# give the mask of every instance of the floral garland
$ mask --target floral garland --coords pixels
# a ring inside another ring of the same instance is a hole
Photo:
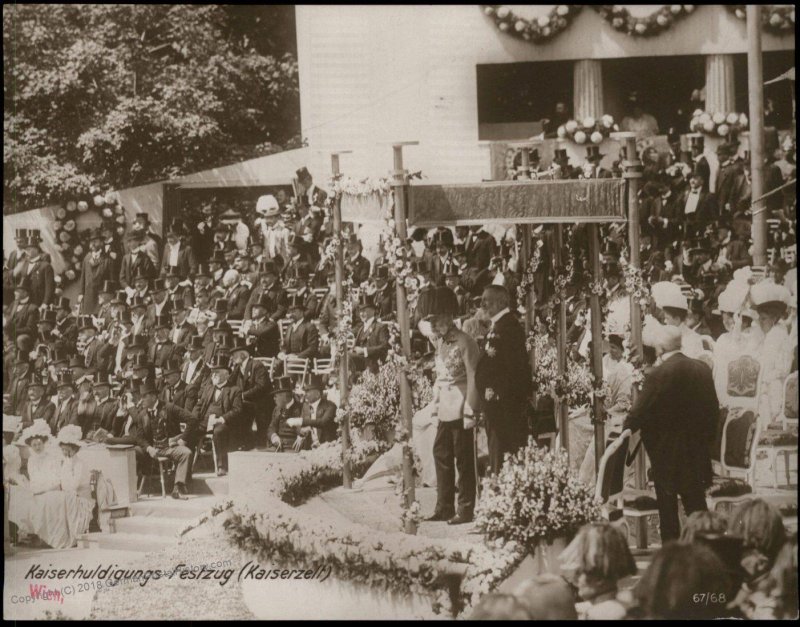
[[[733,133],[735,134],[748,129],[748,119],[746,114],[733,112],[727,113],[718,112],[714,113],[706,112],[698,109],[693,112],[689,127],[694,132],[700,132],[712,136],[726,137]]]
[[[563,125],[559,126],[557,130],[558,137],[562,139],[568,139],[578,144],[584,144],[588,143],[597,145],[610,136],[611,131],[618,131],[619,127],[614,121],[613,116],[606,114],[597,119],[589,115],[582,120],[570,120]]]
[[[593,7],[600,17],[608,23],[616,30],[630,36],[637,37],[648,37],[660,34],[670,28],[674,22],[685,17],[694,11],[696,5],[665,5],[647,16],[643,17],[634,17],[626,7],[621,5],[598,5]]]
[[[519,305],[527,302],[527,298],[534,286],[535,274],[539,267],[541,262],[541,250],[544,242],[540,239],[536,239],[533,247],[533,251],[517,288],[517,297]]]
[[[105,226],[109,226],[117,239],[124,236],[126,228],[126,216],[117,193],[112,191],[102,194],[100,188],[92,187],[88,198],[79,199],[71,198],[65,201],[61,207],[56,210],[53,225],[57,247],[63,256],[66,268],[63,273],[54,278],[59,291],[67,284],[76,280],[82,271],[83,260],[89,249],[90,229],[77,230],[77,217],[91,209],[99,212]]]
[[[496,588],[525,555],[517,543],[497,540],[484,546],[450,540],[383,532],[357,523],[340,524],[299,513],[288,502],[299,503],[332,485],[334,476],[341,478],[342,461],[338,443],[326,443],[312,451],[299,453],[286,469],[273,466],[251,484],[251,495],[236,502],[223,526],[232,545],[257,556],[261,561],[296,567],[329,566],[335,578],[363,584],[381,591],[416,593],[432,597],[431,608],[434,614],[444,614],[449,604],[448,588],[440,576],[444,567],[465,566],[467,570],[459,592],[459,610],[463,616],[485,594]],[[354,450],[359,450],[360,443],[354,440]]]
[[[508,5],[481,5],[484,14],[493,18],[496,25],[499,30],[523,40],[538,43],[547,41],[559,34],[569,26],[572,20],[582,9],[582,5],[557,5],[547,14],[535,19],[526,19],[515,14]]]
[[[775,34],[782,35],[794,30],[795,26],[795,9],[793,5],[762,5],[761,15],[763,28]],[[746,20],[746,10],[745,5],[725,5],[728,10],[736,17],[741,20]]]

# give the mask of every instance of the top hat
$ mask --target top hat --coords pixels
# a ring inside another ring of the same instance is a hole
[[[258,272],[261,274],[271,274],[277,276],[279,273],[277,266],[274,261],[268,260],[263,260],[259,265]]]
[[[158,389],[154,380],[151,377],[147,377],[139,383],[137,391],[140,396],[144,396],[148,394],[158,394]]]
[[[126,350],[147,349],[147,339],[146,335],[142,334],[133,334],[126,345]]]
[[[257,300],[252,304],[252,307],[259,307],[264,309],[269,310],[273,309],[273,303],[271,297],[266,293],[261,293]]]
[[[358,308],[376,308],[376,304],[374,295],[368,294],[362,291],[359,295]]]
[[[604,274],[606,278],[611,277],[620,277],[622,273],[619,263],[615,261],[611,261],[603,265]]]
[[[102,284],[101,288],[98,293],[110,293],[112,294],[116,292],[118,288],[118,282],[111,280],[105,280]]]
[[[289,297],[287,309],[290,310],[295,309],[299,309],[304,310],[305,308],[304,297],[295,293]]]
[[[445,231],[438,230],[433,233],[431,240],[432,244],[438,244],[440,243],[447,244],[447,240],[446,240],[444,235]]]
[[[166,376],[170,374],[180,373],[182,368],[182,360],[178,358],[173,357],[169,358],[162,369],[162,376]]]
[[[230,350],[231,354],[237,351],[245,351],[249,354],[251,351],[251,346],[249,345],[244,337],[237,335],[233,336],[232,344]]]
[[[232,328],[227,321],[222,321],[213,328],[212,331],[214,334],[221,333],[232,334]]]
[[[110,374],[99,372],[95,372],[93,375],[92,382],[95,387],[107,386],[111,386],[112,383]]]
[[[153,328],[154,330],[163,329],[169,329],[172,323],[171,318],[168,314],[163,313],[155,316],[154,321]]]
[[[78,319],[78,330],[81,331],[88,329],[96,330],[93,319],[91,315],[80,315]]]
[[[207,365],[213,370],[220,369],[231,370],[230,359],[229,355],[225,351],[214,353],[211,362]]]
[[[205,350],[204,337],[198,335],[194,335],[190,337],[190,339],[187,348],[188,351],[197,350]]]
[[[623,349],[623,336],[616,334],[610,334],[608,337],[609,344],[618,347],[619,349]]]
[[[50,385],[51,381],[47,373],[33,373],[30,378],[28,385],[28,389],[35,387],[47,388]]]
[[[296,170],[296,175],[298,179],[302,179],[308,177],[312,176],[311,175],[307,167],[304,166]]]
[[[167,289],[166,284],[164,278],[158,278],[155,279],[152,283],[152,291],[155,292],[165,291]]]
[[[57,373],[57,378],[56,387],[58,388],[67,386],[74,387],[74,383],[73,376],[72,372],[68,369],[63,369]]]
[[[568,162],[569,158],[567,154],[567,150],[564,148],[558,148],[554,150],[554,154],[553,161],[557,163]]]
[[[390,276],[389,267],[384,264],[376,265],[374,271],[373,275],[375,279],[386,279],[388,280]]]
[[[215,263],[221,265],[226,265],[225,253],[221,250],[217,249],[214,250],[210,259],[209,258],[209,263]]]
[[[294,386],[291,378],[287,376],[282,376],[276,378],[273,382],[272,394],[275,394],[283,392],[293,392]]]
[[[411,261],[412,271],[417,274],[427,274],[430,272],[427,264],[424,260],[420,259],[415,259]]]
[[[234,346],[234,335],[231,333],[225,333],[219,340],[215,340],[215,345],[217,350],[223,351],[229,353],[233,350]],[[218,331],[220,329],[215,329]]]
[[[42,311],[40,315],[39,319],[37,323],[48,323],[55,324],[57,320],[56,321],[57,314],[55,310],[49,309],[45,309],[47,310]]]
[[[214,312],[218,314],[223,313],[228,314],[228,301],[224,298],[216,298],[214,302]]]
[[[179,294],[172,294],[169,298],[169,307],[170,313],[174,314],[188,309],[183,295]]]
[[[137,267],[132,277],[133,281],[140,279],[144,279],[150,282],[150,274],[142,267]]]
[[[302,262],[293,266],[290,278],[296,279],[307,280],[310,274],[310,269],[307,263]]]
[[[57,311],[62,310],[71,311],[71,306],[69,298],[63,297],[58,297],[52,305],[53,309]]]
[[[458,277],[460,274],[458,266],[453,262],[448,260],[444,265],[444,277]]]
[[[324,381],[322,375],[316,374],[310,374],[307,379],[304,388],[306,391],[314,389],[319,390],[325,389]]]
[[[687,142],[690,147],[696,147],[702,149],[704,148],[704,136],[700,133],[690,133],[685,135]]]
[[[164,278],[175,278],[182,279],[185,277],[181,273],[178,266],[169,266],[166,274]]]
[[[56,345],[53,350],[51,363],[54,365],[61,363],[68,364],[69,355],[68,351],[63,347],[59,345]]]
[[[600,161],[605,154],[600,152],[600,147],[596,145],[590,145],[586,147],[586,161]]]
[[[453,251],[453,255],[456,256],[466,255],[466,244],[462,243],[456,243],[454,246]]]
[[[194,278],[210,278],[211,276],[208,264],[204,263],[198,264],[196,272],[194,274]]]
[[[29,230],[22,228],[24,229],[17,228],[19,229],[15,229],[15,240],[20,240],[27,239]]]
[[[147,308],[148,302],[146,298],[136,293],[131,299],[130,305],[131,309],[134,309],[142,307]]]
[[[127,305],[128,295],[125,290],[117,290],[115,294],[111,301],[110,301],[112,305]]]
[[[137,354],[131,359],[130,364],[132,370],[139,370],[143,369],[152,370],[154,366],[149,360],[148,356],[144,353]]]

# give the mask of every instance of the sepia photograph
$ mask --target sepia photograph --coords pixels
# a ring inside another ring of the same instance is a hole
[[[798,380],[795,5],[13,4],[3,5],[4,125],[3,262],[4,620],[329,620],[798,620]]]

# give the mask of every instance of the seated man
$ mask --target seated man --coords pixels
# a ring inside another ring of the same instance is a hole
[[[150,458],[166,457],[176,464],[175,481],[172,497],[176,499],[186,499],[187,483],[192,461],[192,453],[189,446],[195,436],[196,424],[194,416],[184,409],[172,403],[161,401],[158,397],[158,391],[152,380],[146,380],[140,387],[140,403],[143,428],[143,439],[142,444]],[[181,423],[186,424],[185,428],[181,428]]]
[[[215,355],[210,365],[212,385],[206,385],[202,391],[194,409],[194,417],[202,433],[212,433],[217,459],[217,476],[227,476],[228,464],[228,452],[239,449],[246,433],[245,426],[242,419],[242,391],[236,386],[228,384],[231,373],[230,358],[224,351]]]
[[[309,443],[314,448],[322,443],[335,441],[337,437],[337,426],[335,419],[337,408],[335,404],[321,397],[324,387],[322,375],[311,374],[304,388],[306,393],[299,418],[290,418],[286,421],[289,426],[300,429],[300,436],[304,438],[303,448],[309,448]]]
[[[265,366],[251,357],[252,348],[242,336],[234,336],[230,355],[233,372],[230,381],[242,391],[242,416],[244,440],[242,444],[245,450],[266,446],[269,418],[272,414],[273,399],[271,393],[271,383],[269,373]],[[255,423],[257,431],[256,438],[253,437],[252,428]]]
[[[150,362],[156,367],[163,370],[169,360],[175,357],[180,357],[179,351],[176,350],[176,345],[170,340],[171,316],[167,314],[155,316],[153,327],[154,335],[150,341],[150,345],[148,354]]]
[[[192,412],[197,401],[198,391],[195,386],[190,386],[181,378],[182,370],[182,360],[175,358],[168,360],[163,369],[161,375],[162,385],[160,391],[160,399],[166,403],[172,403],[190,412]]]
[[[305,309],[303,298],[293,294],[289,301],[288,311],[292,323],[286,331],[283,343],[283,351],[278,355],[280,359],[288,358],[311,359],[317,355],[318,343],[318,333],[314,324],[304,319]]]
[[[49,398],[45,396],[45,392],[50,382],[48,376],[41,376],[34,373],[31,376],[27,386],[27,398],[28,402],[23,405],[22,416],[22,425],[24,429],[33,424],[34,419],[42,419],[50,425],[55,412],[56,408]]]
[[[280,352],[280,330],[277,322],[269,317],[270,311],[275,307],[268,295],[264,293],[259,299],[252,304],[251,309],[252,319],[246,320],[243,325],[242,332],[251,344],[256,357],[274,357]]]
[[[273,394],[275,398],[275,407],[268,430],[268,438],[277,451],[281,451],[285,449],[292,449],[298,451],[306,445],[305,437],[300,435],[298,426],[291,426],[288,421],[293,418],[300,418],[301,408],[300,403],[296,402],[293,393],[293,383],[290,377],[280,377],[274,380]]]

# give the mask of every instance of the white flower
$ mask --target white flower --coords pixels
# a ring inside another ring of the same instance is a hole
[[[736,124],[739,118],[738,114],[734,113],[729,113],[726,118],[726,122],[731,125]]]
[[[696,108],[692,114],[693,117],[703,116],[704,111],[698,108],[697,110]]]
[[[587,138],[585,133],[582,131],[577,131],[574,135],[574,139],[576,143],[581,144],[585,143]]]
[[[566,16],[569,12],[569,7],[566,5],[558,5],[556,9],[556,13],[560,16]]]
[[[729,126],[726,124],[722,124],[718,127],[717,131],[719,135],[723,137],[728,135],[728,134],[730,130]]]
[[[88,203],[85,201],[79,201],[77,204],[77,210],[80,212],[84,212],[88,210]]]
[[[661,26],[666,26],[668,22],[667,16],[663,15],[659,15],[656,19],[657,23]]]
[[[683,5],[684,10],[688,13],[691,13],[694,9],[694,5]]]
[[[742,113],[739,117],[739,124],[743,127],[747,127],[748,123],[748,119],[746,114]]]
[[[681,5],[671,5],[670,8],[671,12],[676,15],[680,13],[682,9]]]
[[[564,125],[560,125],[557,129],[557,136],[560,138],[564,138],[566,135],[566,130]]]
[[[590,138],[592,143],[596,144],[600,144],[603,140],[603,135],[598,131],[596,131],[592,133]]]
[[[614,120],[613,116],[606,114],[601,117],[603,126],[607,128],[611,128],[614,124]]]
[[[725,122],[726,117],[724,113],[720,112],[717,112],[713,114],[712,119],[713,120],[715,124],[721,124]]]
[[[543,28],[549,25],[550,21],[550,20],[549,16],[545,15],[544,16],[540,16],[537,20],[538,25]]]
[[[578,126],[578,122],[574,120],[570,120],[565,124],[565,128],[568,133],[573,133],[577,130]]]
[[[646,24],[642,22],[638,22],[635,26],[635,31],[640,34],[645,32],[646,30]]]
[[[703,123],[703,129],[707,132],[713,132],[715,125],[713,121],[714,120],[709,120]]]
[[[66,203],[66,211],[69,212],[73,212],[77,209],[77,205],[76,201],[72,200],[71,200]]]
[[[497,9],[497,16],[502,19],[505,19],[510,13],[510,8],[507,6],[502,6]]]
[[[113,217],[113,210],[109,207],[104,207],[101,213],[101,215],[105,218],[109,218]]]
[[[493,7],[489,6],[486,6],[484,9],[484,13],[487,15],[491,15],[495,12],[494,11]]]
[[[508,23],[504,22],[503,22],[499,25],[498,29],[504,32],[506,32],[509,28],[509,27]]]
[[[594,127],[596,122],[593,116],[588,116],[586,117],[585,117],[582,123],[583,127],[587,129]]]
[[[93,201],[95,206],[99,208],[100,207],[104,205],[105,201],[105,197],[99,194],[95,196],[94,195]]]
[[[515,29],[517,32],[521,32],[525,30],[526,26],[525,22],[521,20],[520,20],[515,23]]]

